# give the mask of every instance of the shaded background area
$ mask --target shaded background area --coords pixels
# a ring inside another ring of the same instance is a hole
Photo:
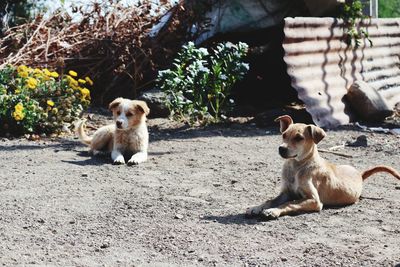
[[[4,37],[0,42],[0,66],[7,64],[25,64],[33,66],[45,66],[62,71],[73,69],[81,74],[90,76],[96,82],[92,92],[92,106],[106,106],[116,95],[135,99],[142,92],[155,87],[155,79],[158,71],[169,67],[174,57],[182,45],[190,40],[195,40],[200,45],[211,47],[215,42],[228,41],[244,41],[250,45],[250,52],[246,60],[250,63],[250,70],[246,78],[235,86],[234,93],[238,107],[235,111],[235,115],[253,115],[272,108],[281,108],[294,103],[302,105],[290,83],[283,57],[282,41],[283,37],[283,18],[299,16],[327,16],[336,14],[335,1],[327,0],[327,6],[313,5],[313,1],[231,1],[229,7],[224,6],[226,1],[209,0],[197,1],[157,1],[134,1],[131,6],[127,6],[125,1],[112,1],[93,3],[80,7],[81,1],[73,7],[69,7],[70,1],[30,1],[6,0],[0,4],[1,27]],[[226,13],[217,16],[239,15],[246,19],[245,12],[252,9],[262,15],[258,18],[253,17],[249,24],[227,32],[222,31],[230,26],[225,22],[215,26],[215,12],[221,10]],[[379,1],[379,8],[384,16],[397,16],[399,1]],[[156,34],[152,34],[153,27],[162,22]],[[53,11],[44,16],[36,15],[47,10]]]

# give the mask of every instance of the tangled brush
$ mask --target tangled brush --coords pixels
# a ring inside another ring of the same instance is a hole
[[[46,67],[56,69],[61,73],[71,69],[77,70],[81,75],[91,76],[95,80],[94,101],[101,105],[108,95],[129,94],[133,97],[141,85],[145,74],[154,68],[151,58],[151,48],[149,44],[148,33],[154,24],[161,15],[164,9],[168,8],[167,2],[157,8],[148,1],[129,7],[125,7],[112,1],[107,8],[96,3],[85,9],[75,7],[74,12],[80,15],[79,21],[74,21],[72,17],[65,12],[59,10],[49,17],[37,16],[33,21],[7,30],[0,42],[0,70],[9,65],[28,65],[34,67]]]
[[[167,67],[183,43],[193,39],[200,31],[192,32],[192,26],[199,22],[202,12],[211,4],[203,0],[201,5],[195,1],[182,0],[174,6],[169,5],[169,1],[161,1],[157,6],[148,0],[140,1],[135,5],[127,7],[119,4],[117,0],[109,0],[107,6],[94,3],[86,7],[74,7],[74,18],[64,11],[58,10],[48,17],[38,16],[31,22],[8,29],[0,41],[0,70],[9,65],[27,65],[33,67],[45,67],[57,70],[61,74],[71,69],[76,70],[80,75],[92,77],[95,83],[92,92],[92,105],[105,105],[116,96],[135,98],[140,91],[152,84],[157,74],[157,69]],[[165,13],[170,13],[169,21],[158,31],[157,36],[149,37],[151,30]],[[203,29],[197,25],[199,30]]]

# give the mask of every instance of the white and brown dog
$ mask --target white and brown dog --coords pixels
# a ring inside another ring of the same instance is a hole
[[[150,111],[147,105],[144,101],[124,99],[125,98],[117,98],[109,104],[109,108],[112,112],[115,123],[99,128],[91,138],[84,132],[84,121],[80,121],[76,128],[76,132],[82,142],[90,147],[90,152],[95,154],[99,152],[111,152],[111,157],[114,164],[125,164],[125,160],[124,156],[130,158],[127,163],[129,165],[135,165],[143,162],[147,160],[147,153],[149,137],[148,130],[146,124],[146,115],[148,115]]]
[[[400,174],[392,168],[387,166],[377,166],[369,169],[361,173],[353,167],[349,165],[334,165],[321,158],[318,152],[317,145],[326,135],[323,129],[313,125],[309,125],[293,122],[290,116],[284,115],[275,120],[280,122],[280,130],[282,134],[283,144],[279,146],[279,152],[280,156],[286,159],[283,167],[282,176],[282,184],[281,193],[275,198],[257,206],[247,209],[246,213],[246,217],[260,216],[264,219],[275,219],[283,215],[297,214],[304,212],[316,212],[321,210],[323,205],[340,206],[353,204],[358,201],[362,191],[363,181],[376,172],[386,172],[400,179]]]

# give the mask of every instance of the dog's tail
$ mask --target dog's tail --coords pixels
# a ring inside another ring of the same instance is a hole
[[[400,180],[400,174],[393,168],[388,166],[380,165],[378,166],[376,166],[364,171],[362,174],[362,176],[363,180],[364,180],[370,176],[378,172],[386,172],[392,175],[398,179]]]
[[[75,131],[82,143],[89,145],[91,144],[92,140],[92,138],[88,136],[84,130],[84,128],[85,120],[81,120],[77,122],[75,129]]]

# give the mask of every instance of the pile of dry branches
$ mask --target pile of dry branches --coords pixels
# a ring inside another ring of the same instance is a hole
[[[0,69],[9,64],[16,65],[23,64],[31,66],[47,67],[62,72],[72,69],[83,75],[91,76],[95,83],[92,97],[95,104],[105,104],[112,98],[120,95],[128,97],[135,97],[138,91],[155,77],[154,53],[155,43],[147,34],[165,11],[171,8],[165,0],[157,7],[149,1],[142,1],[135,6],[127,7],[120,5],[116,1],[110,0],[106,8],[96,3],[85,9],[81,7],[74,10],[80,19],[76,21],[64,11],[58,11],[48,18],[41,16],[36,17],[33,21],[7,30],[0,42]],[[172,9],[180,10],[179,4]],[[158,48],[160,54],[164,52]]]

